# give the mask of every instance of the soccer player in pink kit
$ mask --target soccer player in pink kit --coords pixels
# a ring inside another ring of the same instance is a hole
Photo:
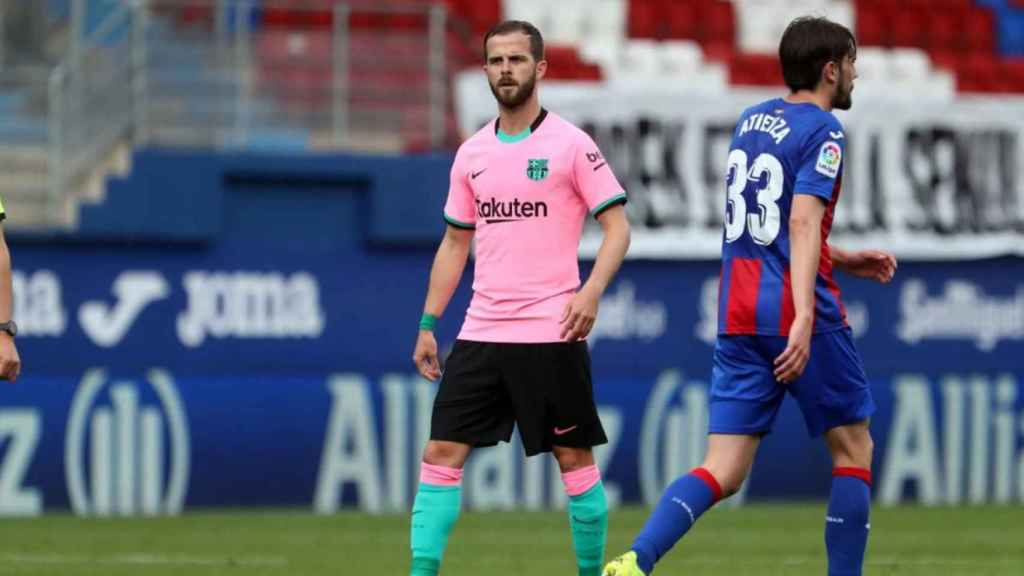
[[[607,503],[591,448],[607,441],[593,398],[589,357],[585,339],[595,321],[600,297],[620,265],[629,245],[629,227],[623,205],[627,197],[591,138],[579,129],[540,106],[535,84],[546,72],[543,41],[535,26],[518,20],[497,24],[484,38],[485,70],[500,114],[459,148],[451,172],[449,193],[443,216],[449,225],[435,258],[413,359],[424,378],[441,380],[433,409],[430,440],[423,454],[420,482],[411,517],[412,576],[437,575],[449,534],[460,511],[462,468],[472,448],[509,440],[517,423],[526,455],[554,452],[569,499],[569,518],[579,575],[599,575],[603,559],[607,528]],[[441,376],[433,327],[460,281],[474,235],[476,239],[474,294],[459,335]],[[576,251],[587,214],[599,221],[605,235],[589,279],[581,288]]]

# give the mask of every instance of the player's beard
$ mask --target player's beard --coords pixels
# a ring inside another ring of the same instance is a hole
[[[837,91],[832,103],[834,109],[845,110],[849,110],[852,106],[852,92],[853,86],[852,82],[846,83],[846,75],[840,70],[837,86]]]
[[[491,83],[490,86],[492,93],[500,105],[505,108],[511,110],[517,109],[527,102],[533,94],[536,86],[536,70],[524,83],[518,85],[517,89],[510,94],[506,96],[502,84],[504,82],[509,82],[509,80],[503,78],[498,81],[497,85]]]

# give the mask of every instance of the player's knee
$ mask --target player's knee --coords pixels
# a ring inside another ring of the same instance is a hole
[[[594,464],[593,456],[591,450],[587,449],[571,448],[556,448],[553,452],[561,472],[565,473],[581,469]]]
[[[864,438],[858,443],[855,458],[860,467],[870,470],[872,463],[872,458],[874,447],[874,442],[870,434],[866,434]]]
[[[722,499],[727,498],[739,492],[745,479],[745,475],[741,474],[737,474],[733,475],[728,475],[718,480],[722,493]]]
[[[705,464],[704,468],[714,477],[721,489],[723,499],[728,497],[738,492],[746,478],[747,470],[733,466],[726,465],[722,466],[709,465]]]
[[[832,450],[834,466],[845,467],[849,466],[871,470],[874,442],[869,432],[865,430],[861,433],[844,436],[841,441]]]
[[[423,456],[423,461],[429,464],[437,466],[443,466],[451,468],[462,468],[469,451],[468,447],[452,442],[447,442],[429,441],[425,449]]]

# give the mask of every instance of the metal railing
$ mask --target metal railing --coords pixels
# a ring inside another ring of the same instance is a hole
[[[144,100],[139,98],[140,88],[144,88],[144,66],[140,66],[140,52],[144,59],[146,11],[123,4],[114,8],[89,35],[80,34],[84,18],[84,1],[72,2],[68,58],[52,71],[49,82],[49,206],[56,214],[62,204],[66,194],[80,186],[111,150],[131,135]]]
[[[88,34],[83,31],[85,0],[71,0],[69,56],[53,70],[49,82],[49,199],[54,211],[97,171],[113,150],[122,145],[188,146],[214,149],[256,146],[308,149],[396,149],[414,141],[420,147],[440,148],[454,139],[449,131],[451,55],[450,34],[469,36],[461,22],[451,19],[442,4],[375,5],[329,0],[298,3],[270,0],[136,0],[115,6]],[[392,20],[405,24],[386,25]]]

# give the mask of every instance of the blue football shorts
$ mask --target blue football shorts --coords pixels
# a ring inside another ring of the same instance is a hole
[[[812,335],[810,357],[803,373],[797,380],[788,384],[779,383],[774,376],[774,360],[785,350],[788,340],[786,336],[719,335],[714,353],[711,383],[709,434],[724,434],[764,435],[770,432],[786,392],[790,393],[798,402],[810,436],[816,437],[833,428],[866,420],[876,409],[862,364],[854,345],[851,329],[845,329]]]

